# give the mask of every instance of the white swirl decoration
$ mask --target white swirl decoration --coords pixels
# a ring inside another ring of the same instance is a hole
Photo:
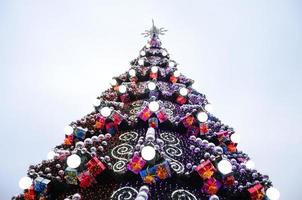
[[[181,149],[176,146],[172,145],[165,145],[164,148],[165,153],[169,155],[168,156],[174,157],[176,156],[178,157],[182,155],[183,153]]]
[[[126,170],[126,164],[128,160],[129,154],[130,156],[133,152],[133,147],[127,143],[123,143],[113,148],[111,152],[112,157],[118,160],[113,166],[113,171],[116,172],[125,172]]]
[[[112,200],[135,200],[136,196],[137,196],[138,192],[137,190],[131,187],[124,187],[120,188],[118,190],[114,191],[110,198]]]
[[[172,200],[177,200],[181,199],[182,200],[197,200],[197,199],[193,194],[186,190],[180,189],[178,190],[173,191],[171,196]]]
[[[174,136],[173,134],[164,132],[160,134],[160,138],[172,145],[178,145],[180,143],[179,139]]]
[[[172,170],[176,171],[175,172],[179,174],[179,173],[183,173],[185,168],[184,169],[184,165],[180,162],[177,160],[170,158],[170,161],[169,162],[171,166]]]
[[[131,141],[135,141],[137,139],[138,135],[139,134],[133,131],[129,131],[131,132],[126,132],[120,135],[119,138],[121,140],[126,142]]]

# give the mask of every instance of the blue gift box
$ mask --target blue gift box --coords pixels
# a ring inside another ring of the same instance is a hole
[[[69,167],[68,166],[65,170],[65,177],[64,177],[67,183],[68,184],[77,185],[78,181],[77,183],[77,177],[78,173],[77,170]]]
[[[75,134],[76,138],[84,140],[86,135],[87,130],[79,127],[77,127],[75,131]]]
[[[34,181],[34,190],[39,193],[43,193],[47,191],[47,187],[50,182],[51,181],[42,177],[37,177]]]

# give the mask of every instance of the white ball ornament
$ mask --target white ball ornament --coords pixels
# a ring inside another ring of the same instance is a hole
[[[212,104],[206,104],[205,106],[205,110],[209,112],[212,112],[213,111],[213,107]]]
[[[64,129],[64,134],[70,136],[68,135],[72,135],[74,131],[73,127],[69,126],[65,126]]]
[[[80,166],[81,162],[81,159],[78,155],[74,154],[72,155],[67,158],[67,163],[68,167],[72,168],[76,168]]]
[[[175,66],[175,62],[171,61],[169,63],[169,67],[174,67]]]
[[[57,155],[54,151],[50,151],[47,155],[47,159],[50,160],[55,159],[53,158]]]
[[[135,77],[136,75],[136,71],[134,69],[130,69],[128,73],[130,77]]]
[[[251,170],[255,169],[255,164],[252,160],[248,160],[245,164],[247,169]]]
[[[120,93],[124,93],[128,90],[127,89],[125,85],[120,85],[119,87],[119,91]]]
[[[102,116],[107,117],[109,117],[112,111],[111,108],[107,107],[102,107],[104,108],[101,108],[100,112]]]
[[[185,96],[188,94],[188,89],[186,88],[181,88],[179,91],[180,95]]]
[[[269,200],[278,200],[280,197],[280,193],[276,188],[272,187],[271,187],[267,189],[266,192],[266,196],[267,196]]]
[[[239,143],[240,141],[240,134],[236,133],[233,133],[230,138],[233,143]]]
[[[140,54],[141,56],[145,56],[146,54],[146,52],[145,51],[141,51]]]
[[[153,73],[157,73],[158,71],[158,67],[157,66],[153,66],[152,68],[151,66],[151,72]]]
[[[19,187],[24,190],[27,189],[29,189],[31,187],[32,183],[32,179],[28,177],[22,177],[19,181]]]
[[[144,59],[139,59],[138,62],[138,64],[142,66],[143,64],[144,66]]]
[[[110,82],[110,83],[112,86],[116,86],[117,84],[117,80],[116,79],[112,79]]]
[[[167,51],[163,50],[162,51],[161,53],[163,56],[167,56]]]
[[[149,103],[149,106],[148,106],[151,111],[154,112],[158,111],[160,106],[159,107],[159,103],[157,101],[153,101]]]
[[[148,89],[151,90],[151,91],[156,89],[156,84],[153,82],[149,82],[148,85]]]
[[[231,173],[232,171],[232,166],[231,162],[225,159],[223,159],[218,163],[218,167],[217,165],[219,171],[223,174],[225,175]]]
[[[141,151],[142,158],[147,161],[153,160],[155,158],[156,152],[154,147],[150,146],[144,146]]]
[[[176,71],[175,70],[173,74],[175,77],[179,77],[180,76],[180,72],[177,70]]]
[[[206,122],[208,119],[208,117],[207,113],[201,111],[201,112],[198,113],[197,116],[198,121],[202,122]]]

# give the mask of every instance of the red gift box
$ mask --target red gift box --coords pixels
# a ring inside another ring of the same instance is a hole
[[[161,123],[167,120],[168,118],[166,114],[163,110],[161,110],[156,113],[156,114],[159,121]]]
[[[90,176],[92,175],[88,172],[90,171],[86,171],[82,172],[82,173],[78,175],[78,179],[80,182],[80,187],[82,188],[86,188],[90,186],[91,185],[96,182],[93,176]]]
[[[103,129],[105,125],[105,122],[106,118],[102,116],[99,116],[96,121],[95,126],[97,129]]]
[[[151,79],[157,79],[158,75],[158,73],[149,72],[151,73],[149,75]]]
[[[216,170],[214,166],[211,162],[210,160],[207,160],[203,162],[198,165],[195,170],[198,172],[198,173],[204,180],[207,179],[211,178]]]
[[[187,98],[183,96],[179,96],[176,98],[176,102],[181,105],[185,104],[187,102]]]
[[[264,187],[259,183],[257,184],[252,187],[248,189],[248,191],[250,194],[251,200],[263,200],[265,196]]]
[[[123,94],[119,96],[120,100],[125,103],[125,102],[129,102],[130,100],[129,94],[125,93],[127,94]]]
[[[196,120],[194,116],[190,115],[186,115],[188,116],[185,116],[182,120],[183,125],[187,128],[191,126],[195,123]]]
[[[214,178],[209,178],[211,179],[207,179],[203,186],[202,190],[208,194],[212,195],[217,193],[220,187],[221,187],[221,183],[217,180]]]
[[[91,175],[96,176],[102,172],[106,169],[105,165],[99,160],[98,159],[97,157],[93,157],[86,165],[86,166],[89,171]]]
[[[112,115],[111,116],[112,121],[113,119],[114,124],[119,125],[120,125],[121,121],[122,123],[123,117],[120,113],[116,112],[118,111],[113,111]]]
[[[224,185],[228,186],[232,186],[233,185],[235,180],[234,177],[235,176],[229,176],[225,177],[223,181]]]
[[[173,74],[171,77],[170,75],[170,80],[172,83],[176,83],[178,81],[178,77],[175,77]]]
[[[150,118],[152,114],[151,110],[147,107],[145,107],[139,114],[138,116],[144,121],[146,121]]]
[[[200,132],[201,134],[205,134],[208,133],[208,129],[209,131],[207,124],[206,123],[202,123],[200,126]]]
[[[27,200],[35,200],[35,192],[33,186],[31,186],[24,194],[24,199]]]

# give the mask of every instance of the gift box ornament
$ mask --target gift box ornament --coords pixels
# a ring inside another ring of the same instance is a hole
[[[77,183],[77,177],[78,173],[76,169],[68,167],[65,170],[65,175],[64,177],[67,183],[68,184],[77,185],[78,181]]]
[[[47,190],[48,185],[51,181],[48,179],[41,177],[37,177],[34,181],[34,190],[39,193],[45,193]]]
[[[112,135],[113,137],[117,132],[118,134],[118,127],[114,122],[110,122],[106,124],[106,131]]]
[[[171,177],[171,172],[170,167],[167,161],[164,161],[163,163],[156,165],[156,177],[157,177],[162,180],[167,178]]]
[[[111,119],[113,120],[114,124],[119,125],[120,125],[123,120],[123,116],[118,112],[117,111],[113,111],[111,115]]]
[[[35,193],[34,188],[32,185],[30,188],[25,191],[24,196],[24,200],[35,200]]]
[[[142,170],[146,163],[146,161],[144,159],[137,155],[134,155],[130,161],[127,166],[128,170],[129,170],[135,173],[136,174],[137,174]]]
[[[178,77],[174,76],[175,75],[171,75],[169,80],[173,83],[176,83],[178,81]]]
[[[203,191],[210,195],[216,194],[221,186],[221,183],[219,181],[212,177],[212,178],[206,180],[202,188]]]
[[[96,121],[95,125],[96,129],[102,129],[106,126],[105,125],[106,118],[102,116],[98,116],[96,120]]]
[[[155,79],[157,79],[158,75],[157,71],[156,73],[150,72],[149,77],[154,80]]]
[[[147,169],[143,170],[142,170],[139,172],[142,179],[143,179],[144,183],[151,184],[156,183],[156,176],[155,178],[156,168],[154,167],[147,167]]]
[[[165,110],[160,109],[162,110],[159,110],[156,114],[157,117],[160,123],[161,123],[167,120],[168,119],[167,114],[163,111]]]
[[[235,180],[234,176],[227,176],[226,178],[225,176],[223,182],[225,186],[230,186],[234,185]]]
[[[187,98],[183,96],[179,95],[181,96],[179,96],[176,98],[176,102],[181,105],[185,104],[187,102]]]
[[[197,166],[195,170],[196,170],[201,177],[205,180],[210,178],[212,177],[216,170],[216,169],[210,160],[205,160],[207,161],[204,161]]]
[[[200,133],[203,134],[207,134],[209,130],[208,127],[209,126],[205,123],[201,123],[200,128]]]
[[[194,124],[196,120],[195,117],[191,115],[188,115],[186,116],[181,120],[183,124],[186,128],[190,127]]]
[[[156,128],[158,128],[158,119],[154,117],[150,118],[148,121],[149,127]]]
[[[144,107],[142,111],[138,114],[138,117],[144,121],[147,121],[151,116],[153,114],[151,110],[146,106],[147,107]]]
[[[68,135],[70,136],[66,136],[64,140],[64,145],[68,145],[68,146],[72,145],[73,141],[73,135]]]
[[[217,139],[221,142],[227,141],[225,140],[227,139],[226,136],[228,135],[228,131],[221,131],[216,133]]]
[[[92,159],[87,162],[86,166],[91,175],[95,177],[96,176],[98,175],[106,169],[105,165],[96,157],[93,157]]]
[[[89,171],[85,171],[83,172],[78,175],[78,179],[80,183],[80,187],[82,188],[86,188],[90,186],[94,183],[96,182],[94,178],[90,173]]]
[[[237,151],[236,144],[231,142],[231,143],[227,145],[227,150],[232,153],[235,153]]]
[[[119,97],[121,101],[125,103],[130,101],[130,97],[128,93],[126,93],[119,96]]]
[[[87,130],[79,127],[77,127],[75,131],[75,136],[76,138],[84,140],[86,135]]]
[[[192,127],[188,127],[187,130],[187,135],[191,136],[190,135],[198,136],[199,132],[199,128],[195,126],[190,126]]]
[[[257,184],[252,187],[248,189],[248,191],[250,195],[251,200],[263,200],[265,196],[264,187],[259,183]]]
[[[140,174],[142,178],[145,183],[150,184],[154,183],[158,180],[162,180],[171,177],[171,172],[170,167],[167,161],[165,161],[161,163],[152,167],[140,171]]]

